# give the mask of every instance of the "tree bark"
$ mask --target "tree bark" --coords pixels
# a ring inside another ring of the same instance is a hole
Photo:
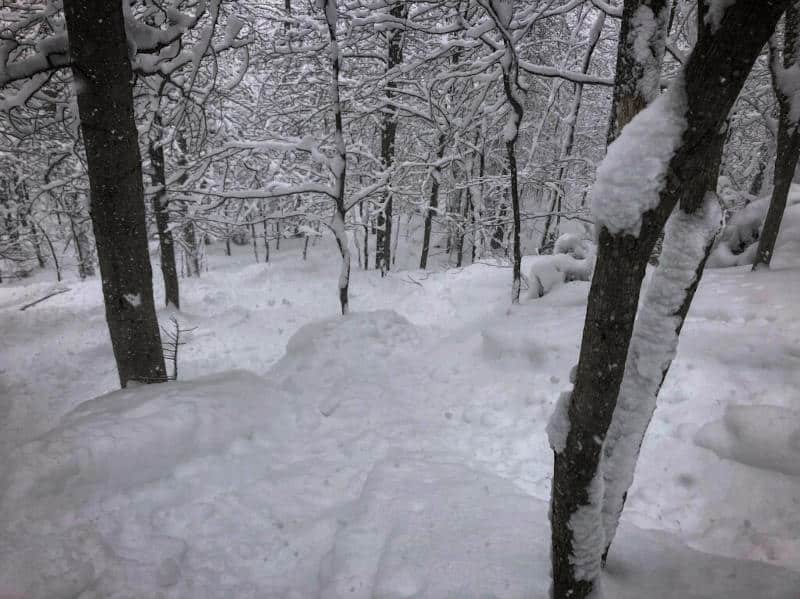
[[[776,49],[771,48],[771,58],[773,85],[779,106],[779,121],[777,139],[777,150],[773,178],[773,189],[767,214],[763,225],[753,266],[753,270],[769,268],[775,247],[792,182],[800,154],[800,133],[797,120],[792,116],[792,98],[782,88]],[[786,12],[783,55],[783,69],[790,69],[797,63],[798,39],[800,32],[800,2],[794,2]]]
[[[658,259],[648,289],[635,322],[617,403],[603,449],[604,492],[602,510],[605,546],[601,561],[604,565],[616,532],[633,478],[642,443],[656,407],[657,398],[676,352],[679,335],[698,286],[720,225],[718,201],[716,192],[726,137],[727,123],[713,134],[704,159],[700,165],[696,184],[686,187],[680,199],[681,206],[673,211],[666,228],[657,237],[656,246],[664,244],[665,260]],[[701,4],[698,8],[698,41],[711,34],[704,21],[708,6]],[[654,331],[659,331],[657,344],[651,339]],[[656,361],[660,366],[650,367]]]
[[[64,4],[81,125],[87,158],[91,196],[91,213],[101,274],[106,316],[121,386],[125,387],[131,381],[149,383],[165,381],[167,377],[152,290],[152,274],[149,259],[141,165],[132,98],[132,77],[121,4],[104,0],[65,0]],[[98,21],[103,23],[102,34],[98,30]]]
[[[173,235],[169,227],[169,218],[165,166],[165,155],[163,145],[163,128],[160,110],[160,96],[164,86],[162,84],[159,97],[154,100],[157,106],[154,116],[153,124],[148,141],[148,151],[151,167],[151,180],[153,185],[157,190],[153,196],[151,201],[159,242],[161,271],[164,282],[166,306],[173,305],[176,309],[180,309],[179,285],[178,274],[175,257],[175,247]]]
[[[438,197],[440,184],[441,170],[439,164],[444,154],[446,136],[440,132],[437,143],[436,162],[432,170],[432,181],[428,207],[426,210],[424,223],[422,247],[420,262],[420,269],[426,269],[429,252],[432,226],[432,218],[438,207]]]
[[[377,215],[378,232],[376,238],[376,263],[383,277],[391,268],[391,255],[393,215],[392,195],[387,187],[383,194],[383,207]],[[396,107],[393,103],[398,83],[391,77],[386,84],[386,104],[382,122],[381,139],[381,159],[385,169],[391,168],[395,157],[395,145],[398,120]],[[403,62],[403,48],[404,28],[393,23],[386,36],[388,46],[386,68],[387,75]],[[403,1],[394,3],[388,14],[395,19],[405,21],[408,9],[408,3]]]
[[[753,64],[789,0],[739,0],[727,8],[719,27],[698,41],[671,93],[685,93],[687,125],[680,144],[667,167],[667,177],[660,192],[658,206],[644,215],[638,237],[624,232],[613,234],[603,226],[600,231],[597,262],[591,286],[574,388],[563,407],[569,429],[562,445],[554,446],[553,498],[551,504],[553,583],[553,599],[583,599],[593,591],[598,580],[604,541],[600,511],[602,506],[602,477],[599,468],[603,447],[618,397],[646,264],[659,233],[677,204],[687,213],[696,212],[698,198],[703,198],[707,187],[706,161],[713,160],[715,140]],[[573,532],[579,522],[580,537]]]
[[[340,61],[341,59],[336,31],[338,16],[336,0],[324,0],[323,7],[330,40],[329,48],[331,63],[331,100],[334,117],[334,138],[336,155],[332,167],[335,179],[334,184],[335,195],[334,204],[334,211],[331,224],[331,229],[335,237],[342,260],[342,265],[338,282],[341,311],[344,316],[349,312],[349,299],[348,294],[351,263],[348,240],[345,225],[346,212],[345,197],[345,190],[347,159],[339,87]]]
[[[659,94],[660,68],[664,56],[665,40],[669,19],[669,0],[624,0],[616,66],[617,77],[613,91],[611,112],[607,136],[607,144],[611,143],[618,137],[624,126],[650,102]],[[655,26],[650,33],[638,25],[642,20],[635,18],[643,13],[655,19]],[[643,54],[636,51],[636,44],[645,45],[649,51],[647,60],[642,60]],[[646,36],[643,41],[639,36]]]

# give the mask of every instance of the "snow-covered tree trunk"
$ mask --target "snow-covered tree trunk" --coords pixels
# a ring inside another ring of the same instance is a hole
[[[656,239],[678,202],[688,215],[700,209],[696,199],[705,197],[708,180],[706,162],[714,157],[719,132],[753,64],[789,0],[740,0],[716,12],[709,22],[710,34],[702,36],[670,89],[627,125],[599,168],[591,202],[599,231],[598,256],[590,290],[574,389],[562,396],[548,430],[555,457],[551,508],[553,584],[553,599],[581,599],[600,592],[601,559],[606,543],[601,514],[604,482],[600,465],[604,445],[620,391],[645,268]]]
[[[159,241],[161,269],[165,290],[165,303],[179,309],[180,305],[178,274],[175,257],[175,247],[173,235],[169,227],[169,220],[168,201],[166,188],[165,155],[163,145],[164,132],[160,107],[164,84],[162,84],[158,95],[153,97],[154,112],[153,123],[148,141],[148,152],[151,169],[151,182],[156,189],[151,201]]]
[[[670,12],[668,0],[624,0],[616,66],[616,75],[607,139],[609,144],[615,140],[628,122],[658,96],[662,63],[665,49],[666,34]]]
[[[392,212],[393,206],[391,193],[387,187],[383,195],[382,209],[378,212],[377,219],[376,252],[376,265],[381,271],[383,277],[391,267],[391,248],[393,217]],[[381,137],[381,157],[384,168],[391,168],[395,155],[395,143],[398,124],[397,110],[393,102],[396,93],[397,83],[391,75],[386,84],[386,104],[382,122]],[[403,61],[403,47],[404,27],[393,22],[386,36],[388,47],[387,51],[386,74],[392,74]],[[393,20],[404,21],[408,11],[408,4],[404,2],[396,2],[388,12]]]
[[[513,232],[512,285],[511,300],[513,304],[519,304],[521,285],[521,263],[522,259],[520,230],[521,226],[520,207],[520,196],[518,186],[518,172],[516,156],[516,145],[523,116],[523,107],[519,92],[519,64],[513,38],[510,33],[510,26],[514,16],[514,2],[510,0],[489,0],[486,8],[503,38],[504,48],[504,55],[501,61],[503,87],[510,109],[507,122],[503,131],[509,180],[509,191],[512,210]]]
[[[150,383],[166,381],[166,372],[152,289],[152,274],[149,259],[141,164],[132,98],[132,74],[121,3],[102,0],[64,0],[64,6],[82,131],[86,152],[91,193],[91,214],[97,248],[107,320],[121,385],[125,387],[131,381]]]
[[[441,168],[439,164],[444,154],[446,136],[440,132],[437,143],[436,160],[431,171],[431,187],[429,200],[425,213],[422,246],[420,261],[420,269],[424,270],[427,266],[432,228],[432,219],[434,214],[438,208],[438,198],[440,186]]]
[[[631,340],[617,404],[604,446],[602,467],[604,482],[602,513],[605,541],[605,547],[602,558],[604,563],[615,535],[631,484],[642,443],[654,411],[658,394],[674,357],[681,328],[701,279],[705,264],[720,226],[721,215],[719,211],[716,190],[723,153],[726,127],[722,127],[710,139],[702,162],[696,166],[695,184],[682,188],[678,206],[670,217],[666,230],[656,241],[662,245],[654,274],[639,310]],[[698,8],[698,41],[712,34],[710,23],[705,22],[710,7],[701,4]],[[653,344],[655,330],[662,344]]]
[[[342,259],[342,265],[338,283],[341,311],[343,315],[349,313],[349,302],[348,293],[351,263],[348,240],[345,225],[346,208],[345,204],[346,160],[346,148],[344,138],[342,113],[339,88],[340,60],[340,54],[336,31],[338,18],[338,13],[336,0],[320,0],[326,21],[330,39],[329,48],[331,64],[331,99],[334,116],[334,130],[335,156],[332,162],[332,170],[334,174],[334,201],[335,205],[331,225],[331,229],[335,237]]]
[[[677,349],[679,335],[721,222],[721,213],[716,195],[708,192],[704,205],[691,213],[677,207],[667,222],[660,259],[647,288],[635,322],[626,360],[625,371],[613,416],[603,448],[602,468],[604,484],[602,515],[605,543],[603,562],[615,535],[626,498],[634,477],[635,469],[642,443],[656,407],[657,397]]]
[[[777,152],[775,160],[773,179],[773,189],[767,214],[762,229],[753,269],[768,268],[772,258],[789,192],[800,154],[800,131],[798,127],[800,120],[800,64],[798,60],[798,38],[800,34],[800,2],[794,2],[786,12],[784,32],[783,65],[781,65],[777,48],[770,46],[770,57],[773,85],[779,107],[779,119],[777,137]]]

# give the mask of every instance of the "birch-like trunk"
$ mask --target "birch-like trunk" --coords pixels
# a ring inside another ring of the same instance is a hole
[[[342,114],[339,89],[340,55],[336,30],[338,18],[338,12],[336,0],[322,0],[323,7],[330,39],[329,49],[331,64],[331,100],[334,119],[334,132],[335,154],[332,167],[335,179],[334,184],[334,213],[332,219],[331,226],[342,260],[342,265],[338,282],[341,311],[343,315],[349,313],[349,300],[348,293],[351,263],[348,240],[345,227],[346,208],[345,203],[346,161],[346,147],[344,139]]]

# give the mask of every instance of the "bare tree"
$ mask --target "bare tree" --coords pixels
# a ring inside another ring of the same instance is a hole
[[[166,381],[166,372],[154,302],[145,216],[141,163],[132,97],[132,75],[121,4],[102,0],[65,0],[64,6],[69,34],[69,47],[88,166],[91,191],[91,213],[97,248],[108,325],[121,385],[125,387],[131,381],[150,383]],[[98,30],[98,23],[103,23],[102,35]]]
[[[573,391],[562,398],[551,426],[551,440],[554,450],[553,498],[551,503],[553,582],[554,599],[579,599],[590,596],[598,583],[602,556],[606,543],[602,521],[603,487],[601,459],[608,429],[617,403],[647,261],[660,232],[678,202],[686,214],[702,213],[708,182],[706,162],[715,157],[717,136],[757,57],[787,5],[789,0],[740,0],[704,22],[709,34],[701,36],[677,79],[658,106],[653,105],[646,111],[657,120],[674,114],[682,123],[673,153],[663,162],[663,177],[652,193],[653,205],[639,204],[634,215],[623,210],[628,197],[615,197],[614,186],[604,179],[612,176],[613,165],[641,148],[626,145],[627,127],[607,159],[610,171],[600,170],[593,194],[593,207],[598,208],[599,247],[595,271],[590,290],[579,361]],[[643,127],[653,122],[643,119],[630,135],[643,134]],[[677,334],[667,343],[677,343]]]
[[[753,269],[768,268],[772,258],[788,196],[789,191],[800,155],[800,117],[793,108],[794,94],[792,78],[800,66],[798,62],[798,37],[800,33],[800,2],[794,2],[787,10],[785,19],[783,53],[783,62],[781,66],[781,54],[774,39],[770,43],[770,65],[774,91],[778,101],[779,115],[777,138],[777,151],[773,179],[773,188],[769,208],[761,232]]]

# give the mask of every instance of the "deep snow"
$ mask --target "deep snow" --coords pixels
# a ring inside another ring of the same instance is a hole
[[[71,290],[23,312],[18,308],[54,287],[49,274],[0,288],[0,596],[106,598],[307,597],[545,597],[549,581],[549,531],[546,514],[552,459],[544,428],[576,360],[588,283],[566,283],[513,309],[507,304],[511,269],[488,263],[438,273],[394,272],[387,278],[353,269],[351,316],[337,317],[338,260],[333,240],[325,237],[302,262],[298,244],[286,242],[269,265],[254,264],[248,247],[229,259],[210,247],[210,269],[199,279],[182,279],[184,310],[175,316],[186,327],[196,327],[180,356],[181,381],[117,391],[97,280],[66,282]],[[608,598],[800,598],[800,478],[796,469],[800,408],[800,255],[786,252],[797,240],[782,237],[772,271],[753,273],[742,267],[708,271],[686,323],[675,360],[662,391],[603,582]],[[800,210],[793,205],[786,229],[795,232]],[[161,310],[162,323],[174,312]]]

